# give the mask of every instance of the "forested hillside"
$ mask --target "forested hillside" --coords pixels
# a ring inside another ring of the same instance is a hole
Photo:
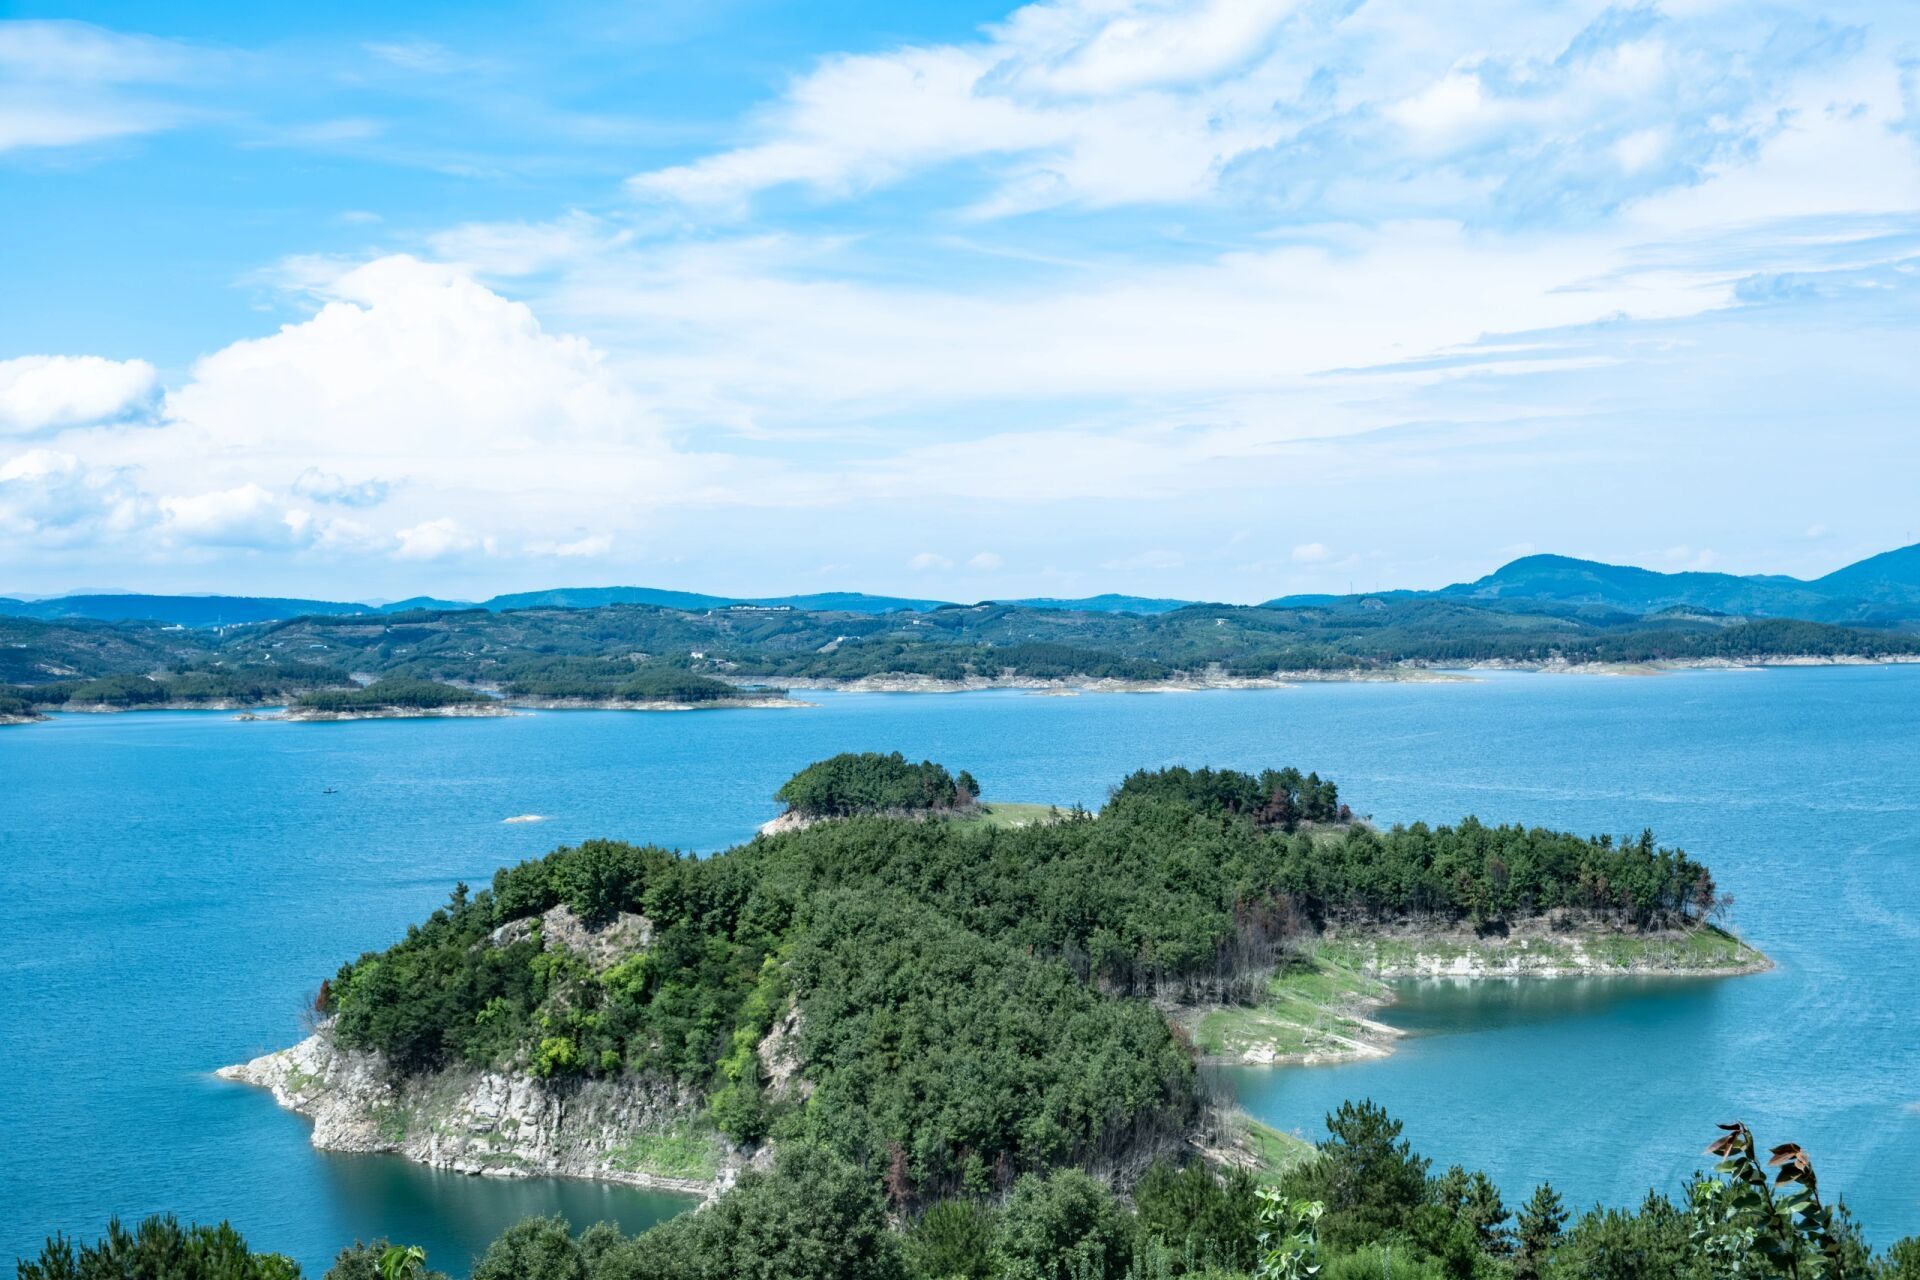
[[[480,609],[309,617],[198,633],[137,623],[47,622],[0,617],[0,683],[12,696],[54,708],[70,700],[74,681],[117,675],[169,683],[189,674],[201,680],[175,695],[124,683],[88,691],[91,701],[129,706],[285,696],[314,689],[348,687],[353,672],[479,686],[524,700],[556,702],[669,701],[696,705],[740,696],[724,686],[846,682],[878,677],[966,686],[1011,680],[1145,684],[1275,679],[1295,675],[1362,677],[1476,663],[1547,665],[1920,657],[1920,634],[1669,609],[1643,616],[1594,607],[1517,602],[1497,607],[1451,600],[1367,598],[1285,607],[1190,606],[1152,615],[985,604],[882,614],[733,606],[693,611],[642,605],[490,611]]]
[[[1239,1000],[1329,922],[1468,921],[1491,927],[1553,911],[1630,930],[1690,927],[1715,905],[1707,869],[1647,837],[1625,842],[1474,822],[1377,830],[1345,819],[1335,784],[1311,774],[1173,770],[1128,777],[1100,813],[1030,828],[857,816],[697,859],[654,847],[595,840],[498,873],[489,889],[455,898],[393,948],[343,966],[320,997],[341,1045],[379,1050],[400,1071],[429,1072],[451,1065],[507,1067],[546,1076],[654,1073],[705,1089],[710,1120],[736,1142],[817,1143],[852,1161],[890,1163],[900,1201],[1002,1189],[1022,1172],[1074,1164],[1132,1170],[1181,1145],[1203,1106],[1189,1052],[1151,1002]],[[782,790],[801,796],[878,776],[902,789],[872,801],[943,795],[959,786],[942,766],[855,755],[811,767]],[[650,944],[597,970],[522,926],[561,906],[589,928],[637,915]],[[792,1008],[807,1105],[790,1086],[772,1090],[758,1046]]]

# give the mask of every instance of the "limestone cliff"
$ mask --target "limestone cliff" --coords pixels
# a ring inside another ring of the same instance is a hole
[[[314,1120],[312,1143],[322,1150],[393,1153],[441,1169],[491,1176],[576,1175],[711,1197],[730,1185],[744,1162],[717,1137],[696,1126],[702,1102],[697,1092],[668,1082],[634,1077],[561,1081],[494,1071],[452,1069],[425,1076],[402,1076],[391,1071],[377,1053],[341,1049],[326,1026],[298,1045],[216,1072],[220,1077],[269,1089],[280,1104]]]

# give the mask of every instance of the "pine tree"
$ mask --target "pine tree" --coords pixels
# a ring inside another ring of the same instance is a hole
[[[1537,1280],[1548,1255],[1560,1238],[1562,1228],[1568,1217],[1561,1198],[1550,1185],[1543,1183],[1535,1191],[1523,1207],[1518,1219],[1518,1235],[1519,1245],[1514,1264],[1515,1280]]]

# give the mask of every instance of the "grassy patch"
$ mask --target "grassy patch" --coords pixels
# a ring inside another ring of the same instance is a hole
[[[1276,1182],[1288,1172],[1316,1156],[1316,1148],[1304,1139],[1243,1116],[1238,1120],[1244,1127],[1238,1142],[1258,1163],[1257,1177],[1264,1183]]]
[[[1484,967],[1521,973],[1543,970],[1605,972],[1627,970],[1712,973],[1739,969],[1764,962],[1762,955],[1724,930],[1707,926],[1681,933],[1647,934],[1586,930],[1561,935],[1482,939],[1401,937],[1361,937],[1333,940],[1323,945],[1320,955],[1336,964],[1360,970],[1399,972],[1450,969],[1463,960],[1470,969]]]
[[[957,820],[967,823],[998,827],[1017,827],[1048,823],[1060,820],[1068,811],[1047,804],[995,802],[979,805],[974,812]]]
[[[616,1168],[663,1177],[699,1181],[711,1180],[718,1172],[718,1156],[713,1138],[688,1124],[667,1131],[635,1134],[611,1154],[610,1161]]]
[[[369,1114],[382,1141],[398,1144],[408,1135],[410,1119],[406,1110],[396,1106],[381,1105],[371,1108]]]
[[[1256,1051],[1278,1057],[1349,1052],[1353,1047],[1346,1041],[1361,1029],[1348,1012],[1355,1004],[1384,995],[1385,985],[1322,952],[1273,976],[1260,1004],[1208,1010],[1195,1025],[1195,1040],[1205,1054],[1237,1057]]]

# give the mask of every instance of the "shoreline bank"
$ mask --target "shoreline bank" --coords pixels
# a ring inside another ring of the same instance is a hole
[[[1408,980],[1497,981],[1553,981],[1580,978],[1731,978],[1773,969],[1772,960],[1736,936],[1714,927],[1635,934],[1591,927],[1557,931],[1541,922],[1531,922],[1502,938],[1478,938],[1468,930],[1423,931],[1411,929],[1330,933],[1317,943],[1302,964],[1273,976],[1259,1002],[1235,1005],[1207,1004],[1165,1007],[1169,1019],[1189,1031],[1205,1062],[1226,1065],[1325,1065],[1388,1056],[1407,1032],[1370,1016],[1398,999],[1389,982]]]
[[[451,1068],[425,1077],[398,1077],[376,1053],[340,1049],[325,1025],[299,1044],[212,1072],[219,1079],[267,1090],[279,1106],[312,1120],[311,1143],[316,1150],[395,1155],[416,1163],[470,1176],[514,1178],[563,1177],[608,1182],[711,1200],[730,1187],[747,1163],[692,1125],[701,1099],[679,1086],[631,1077],[551,1082],[532,1075]]]

